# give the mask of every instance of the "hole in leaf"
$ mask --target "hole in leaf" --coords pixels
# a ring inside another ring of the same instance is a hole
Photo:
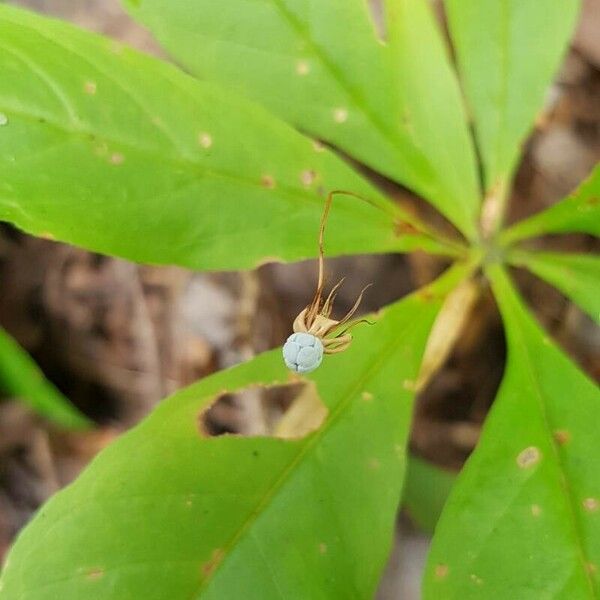
[[[328,410],[319,397],[314,383],[310,381],[302,381],[279,385],[253,385],[233,393],[225,392],[215,397],[214,401],[199,414],[198,427],[200,434],[204,437],[216,437],[228,434],[234,434],[246,436],[270,436],[289,439],[302,437],[318,429],[327,417]]]

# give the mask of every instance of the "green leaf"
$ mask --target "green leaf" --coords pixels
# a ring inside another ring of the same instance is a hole
[[[32,408],[36,412],[63,427],[71,429],[80,429],[89,427],[92,423],[78,411],[50,382],[46,380],[34,360],[0,327],[0,391],[18,399]]]
[[[424,531],[433,533],[456,478],[456,474],[450,471],[441,468],[428,461],[413,455],[409,455],[408,460],[405,484],[403,494],[403,505],[414,522]]]
[[[475,225],[478,217],[480,194],[476,162],[472,140],[457,79],[432,9],[426,0],[386,0],[387,41],[391,56],[391,67],[394,77],[396,102],[401,108],[402,119],[414,142],[435,167],[439,181],[444,187],[442,195],[431,197],[431,202],[472,238],[476,235]]]
[[[314,256],[324,190],[343,188],[370,197],[382,210],[353,198],[336,198],[326,239],[328,254],[392,251],[420,247],[434,249],[440,245],[427,237],[397,233],[401,213],[332,153],[314,147],[313,143],[253,104],[230,97],[210,84],[198,82],[170,66],[63,23],[2,5],[0,9],[0,161],[0,217],[33,234],[49,236],[94,250],[146,263],[174,263],[192,268],[213,269],[249,268],[269,259],[287,261]]]
[[[151,416],[104,451],[74,483],[47,503],[18,539],[10,554],[0,584],[1,600],[138,600],[191,599],[371,598],[390,547],[405,463],[405,449],[412,409],[413,385],[429,331],[446,293],[466,274],[463,266],[448,272],[423,293],[418,292],[384,310],[374,325],[355,328],[353,345],[345,353],[328,357],[311,378],[329,412],[321,428],[301,439],[228,436],[209,438],[198,434],[198,417],[222,392],[303,380],[286,373],[279,349],[262,355],[252,361],[210,377],[164,401]]]
[[[241,0],[197,0],[191,3],[186,0],[143,0],[139,2],[124,0],[132,15],[150,29],[164,46],[197,77],[223,83],[235,93],[241,93],[261,102],[275,113],[309,134],[326,141],[375,170],[417,191],[436,206],[467,235],[474,236],[473,217],[478,201],[474,164],[457,91],[439,35],[423,2],[404,2],[399,11],[416,22],[408,29],[393,18],[394,47],[380,43],[365,0],[271,0],[260,2]],[[407,85],[406,98],[401,102],[402,85]]]
[[[510,244],[525,239],[547,234],[580,232],[590,234],[600,238],[600,166],[597,166],[589,178],[569,197],[543,211],[517,223],[502,233],[500,239],[503,244]]]
[[[489,273],[506,327],[508,347],[508,364],[500,390],[484,427],[479,444],[460,475],[437,527],[425,577],[425,599],[460,599],[481,598],[533,600],[546,599],[593,599],[599,596],[598,570],[600,565],[600,443],[596,423],[600,408],[600,390],[548,338],[524,305],[504,271],[498,266],[491,266]]]
[[[600,257],[587,255],[546,252],[532,252],[514,251],[508,256],[511,264],[525,267],[538,276],[557,288],[566,296],[581,307],[593,319],[600,324]]]
[[[578,0],[445,0],[450,32],[456,52],[465,94],[473,116],[476,135],[484,169],[485,191],[506,194],[508,181],[519,159],[521,144],[532,127],[537,113],[542,107],[545,95],[565,51],[577,17],[580,4]]]

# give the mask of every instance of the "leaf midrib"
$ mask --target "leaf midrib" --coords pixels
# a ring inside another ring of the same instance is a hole
[[[331,429],[335,423],[339,420],[352,400],[356,399],[357,393],[364,387],[364,383],[370,379],[373,375],[389,358],[409,335],[421,320],[413,318],[402,335],[394,338],[386,345],[382,349],[377,360],[353,383],[348,387],[347,391],[340,395],[342,398],[321,428],[311,436],[301,448],[296,456],[283,471],[279,477],[267,491],[245,523],[237,530],[228,543],[223,546],[223,559],[211,573],[190,596],[189,600],[198,600],[201,594],[213,580],[216,573],[221,569],[238,543],[247,533],[251,533],[252,527],[264,512],[267,506],[273,501],[286,482],[296,471],[296,467],[302,463],[306,456]]]
[[[519,346],[522,350],[522,356],[527,360],[529,377],[534,391],[534,395],[545,427],[558,469],[565,485],[559,487],[566,501],[580,561],[580,566],[591,591],[591,598],[598,598],[591,575],[586,567],[588,563],[583,541],[584,537],[577,518],[576,503],[570,488],[568,474],[557,447],[553,434],[550,420],[544,400],[544,395],[540,387],[537,375],[538,371],[529,351],[527,341],[520,328],[513,323],[513,335],[519,339]]]

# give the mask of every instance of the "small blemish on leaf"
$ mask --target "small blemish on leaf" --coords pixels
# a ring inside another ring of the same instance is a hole
[[[521,468],[529,468],[533,466],[539,462],[541,458],[541,454],[540,450],[536,447],[530,446],[521,451],[517,457],[516,461],[518,466]]]
[[[321,153],[325,151],[326,147],[323,143],[318,140],[313,140],[313,147],[315,151]]]
[[[367,391],[363,391],[365,392],[362,392],[361,396],[363,400],[369,402],[373,400],[373,394]]]
[[[595,512],[600,508],[600,504],[599,500],[595,498],[590,497],[585,499],[584,499],[582,503],[584,509],[588,512]]]
[[[483,580],[481,578],[474,574],[471,574],[470,577],[471,581],[477,585],[481,585],[483,582]]]
[[[301,76],[306,76],[310,71],[310,64],[305,60],[299,60],[296,64],[296,73]]]
[[[209,133],[205,132],[201,132],[198,136],[198,142],[201,147],[206,149],[210,148],[213,144],[213,139],[211,135]]]
[[[323,555],[327,553],[328,548],[326,543],[321,542],[319,545],[319,553]]]
[[[86,81],[84,84],[83,88],[85,93],[89,95],[95,95],[97,90],[97,85],[95,82],[91,81]]]
[[[532,516],[536,517],[540,516],[541,512],[541,507],[537,504],[532,504],[530,508]]]
[[[116,152],[111,154],[110,159],[109,159],[111,164],[116,165],[120,165],[124,162],[125,158],[123,154],[121,153]]]
[[[394,224],[394,232],[396,236],[407,235],[415,235],[418,231],[411,223],[404,221],[396,221]]]
[[[568,443],[571,439],[571,434],[569,431],[565,430],[558,430],[554,432],[554,438],[557,444],[562,445],[564,445]]]
[[[528,468],[533,466],[539,462],[541,458],[541,454],[540,450],[536,447],[530,446],[521,451],[517,457],[516,461],[518,466],[521,468]]]
[[[446,578],[449,572],[449,568],[448,565],[443,564],[439,564],[435,566],[434,570],[434,574],[436,578],[440,580]]]
[[[316,172],[308,169],[301,172],[300,176],[300,180],[303,185],[307,187],[311,185],[315,182],[316,178]]]
[[[224,557],[224,553],[222,549],[219,548],[214,550],[212,554],[210,559],[201,565],[201,572],[203,577],[207,577],[211,575],[217,567]]]
[[[0,126],[4,126],[8,124],[8,118],[6,114],[4,113],[0,113]]]
[[[587,572],[591,575],[595,575],[597,572],[597,566],[593,563],[589,562],[587,563],[586,564],[586,568]]]
[[[105,575],[105,570],[102,568],[93,568],[89,570],[88,570],[86,574],[86,579],[90,581],[94,581],[98,580],[103,577],[104,573]]]
[[[56,238],[52,233],[48,232],[42,232],[39,236],[40,238],[51,241],[55,241],[57,239]]]
[[[271,189],[275,188],[276,184],[275,178],[270,175],[264,174],[261,178],[261,185],[267,189]]]
[[[381,466],[381,465],[380,461],[376,458],[373,458],[369,459],[368,464],[369,469],[374,470],[379,470]]]
[[[337,123],[343,123],[347,121],[348,117],[348,111],[347,109],[342,107],[337,107],[339,108],[334,109],[333,114],[334,121]]]

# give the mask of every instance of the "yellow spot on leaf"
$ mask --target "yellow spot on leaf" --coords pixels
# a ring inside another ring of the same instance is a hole
[[[540,450],[536,447],[530,446],[521,451],[517,457],[516,461],[518,466],[523,469],[532,467],[539,462],[541,458],[541,454]]]
[[[343,123],[347,121],[348,117],[348,111],[347,109],[342,107],[337,107],[339,108],[334,109],[333,114],[334,121],[337,123]]]
[[[206,149],[210,148],[213,144],[213,140],[212,136],[208,133],[204,132],[201,132],[198,136],[198,142],[201,147]]]
[[[541,512],[541,508],[538,504],[534,504],[532,505],[531,506],[531,512],[532,516],[536,517],[540,516]]]
[[[363,391],[365,392],[362,392],[361,396],[363,400],[369,402],[373,400],[373,394],[367,391]]]
[[[120,165],[123,163],[125,159],[123,154],[116,152],[111,154],[110,159],[110,163],[114,165]]]
[[[471,574],[470,577],[471,581],[477,585],[481,585],[483,582],[483,580],[481,578],[474,574]]]
[[[327,544],[326,544],[322,542],[322,543],[319,544],[319,551],[322,555],[326,553],[328,549]]]
[[[310,67],[309,63],[305,60],[299,60],[296,64],[296,73],[301,76],[306,76],[310,71]]]
[[[95,95],[97,90],[97,85],[95,82],[91,81],[86,81],[84,84],[83,88],[85,93],[89,95]]]
[[[326,147],[323,143],[318,140],[313,140],[313,147],[315,151],[320,153],[325,151]]]

